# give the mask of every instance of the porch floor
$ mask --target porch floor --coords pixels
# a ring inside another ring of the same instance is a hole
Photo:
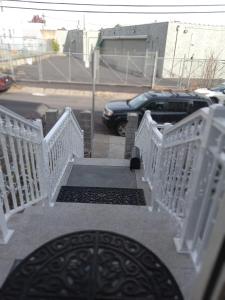
[[[0,287],[4,281],[15,259],[22,259],[35,249],[44,243],[58,236],[72,232],[86,230],[103,230],[115,232],[130,237],[143,244],[153,252],[163,261],[175,278],[186,300],[187,299],[193,283],[195,279],[195,273],[192,262],[188,255],[176,253],[173,241],[177,228],[175,221],[165,212],[151,212],[148,206],[136,206],[124,205],[69,203],[56,203],[53,209],[39,203],[12,217],[9,222],[9,227],[16,231],[7,245],[0,245]],[[146,203],[150,203],[150,194],[146,184],[141,181],[142,171],[130,172],[128,165],[128,161],[122,160],[84,159],[77,162],[81,165],[76,166],[72,169],[71,176],[68,181],[68,185],[82,185],[89,184],[92,177],[92,186],[105,186],[104,183],[111,187],[115,184],[119,187],[123,187],[122,181],[125,186],[128,179],[129,188],[143,188],[145,192]],[[113,173],[111,168],[106,168],[106,166],[113,167]],[[85,171],[81,177],[81,170]],[[118,181],[113,182],[113,178]],[[77,176],[77,180],[73,179]],[[101,172],[96,171],[101,169]],[[103,169],[100,168],[104,165]]]

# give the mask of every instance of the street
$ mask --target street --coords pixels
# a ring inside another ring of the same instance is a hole
[[[8,92],[0,94],[0,104],[13,111],[27,118],[35,119],[40,118],[44,115],[48,108],[56,108],[62,111],[67,105],[73,109],[76,116],[79,121],[79,113],[84,110],[91,110],[91,97],[87,96],[53,96],[41,94],[37,94],[13,93]],[[110,133],[108,129],[102,124],[101,115],[106,102],[109,101],[101,97],[96,97],[95,114],[95,133],[108,134]]]

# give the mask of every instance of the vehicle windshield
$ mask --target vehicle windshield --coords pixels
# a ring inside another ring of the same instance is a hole
[[[136,109],[137,108],[144,104],[148,99],[146,95],[147,94],[142,94],[140,95],[139,95],[129,101],[129,104],[131,107]]]
[[[221,91],[225,90],[225,85],[223,84],[224,85],[220,85],[210,89],[212,91]]]

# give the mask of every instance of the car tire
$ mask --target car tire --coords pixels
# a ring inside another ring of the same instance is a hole
[[[119,136],[124,137],[125,137],[126,133],[126,128],[127,122],[125,121],[119,121],[116,126],[116,131]]]
[[[212,99],[213,104],[216,103],[216,104],[219,103],[219,99],[215,97],[210,97],[211,101]]]

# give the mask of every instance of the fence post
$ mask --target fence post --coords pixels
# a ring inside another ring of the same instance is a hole
[[[144,66],[144,76],[145,78],[147,73],[148,59],[148,49],[146,49],[145,61]]]
[[[127,53],[126,69],[125,83],[126,85],[127,83],[128,78],[129,64],[129,50]]]
[[[2,188],[4,187],[4,182],[2,170],[0,168],[0,186],[1,194],[2,198],[0,198],[0,230],[2,234],[2,238],[0,238],[0,244],[7,244],[7,243],[12,235],[14,231],[10,229],[8,229],[7,224],[6,218],[3,209],[3,197],[7,199],[4,200],[8,201],[6,193],[5,194],[3,190],[2,192]]]
[[[187,88],[191,87],[190,86],[191,70],[192,71],[193,58],[191,58],[190,68],[189,73],[187,84]]]
[[[69,47],[69,63],[68,70],[69,78],[69,82],[71,82],[71,52]]]
[[[158,53],[156,50],[155,54],[155,58],[153,67],[152,78],[151,88],[153,89],[155,85],[156,77],[157,69],[158,57]]]
[[[39,56],[38,63],[38,67],[39,77],[39,81],[42,81],[43,79],[42,64],[41,60],[41,56]]]
[[[179,86],[181,89],[183,79],[185,66],[186,60],[186,55],[184,55],[182,68],[180,77]]]
[[[13,63],[11,53],[10,54],[10,64],[11,74],[13,78],[14,80],[15,78],[15,76]]]

